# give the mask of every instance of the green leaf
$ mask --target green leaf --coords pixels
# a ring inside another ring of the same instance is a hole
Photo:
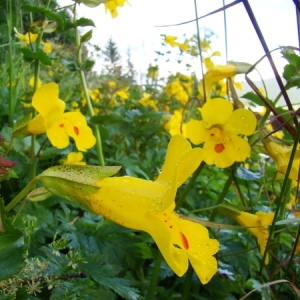
[[[66,60],[62,60],[63,65],[67,67],[69,71],[73,72],[76,71],[80,70],[75,62]]]
[[[253,92],[249,92],[241,96],[241,98],[247,99],[251,101],[260,106],[264,106],[265,105],[263,101],[262,101],[260,97]]]
[[[81,18],[77,20],[76,19],[75,25],[78,26],[83,26],[81,27],[87,26],[91,26],[95,27],[95,25],[93,21],[93,20],[86,18],[82,17],[84,18]]]
[[[238,178],[250,181],[261,179],[264,176],[259,173],[255,173],[244,167],[239,167],[238,169],[237,167],[236,175]]]
[[[41,49],[36,50],[38,51],[33,51],[27,48],[21,48],[20,50],[23,54],[25,60],[30,62],[34,60],[40,60],[40,62],[47,66],[51,66],[51,60],[49,56]]]
[[[110,278],[102,277],[95,275],[93,277],[101,286],[105,286],[109,288],[124,299],[129,300],[137,300],[141,297],[140,296],[137,292],[138,292],[138,290],[129,286],[130,282],[128,280],[120,278]]]
[[[92,38],[93,31],[91,30],[90,30],[84,34],[81,38],[80,40],[81,44],[88,41]]]
[[[55,13],[51,10],[49,10],[44,7],[27,4],[24,4],[20,7],[24,10],[35,13],[41,13],[46,17],[51,20],[52,20],[56,21],[59,27],[63,28],[65,23],[65,21],[59,14]]]
[[[0,280],[6,279],[12,276],[18,272],[22,268],[25,258],[24,236],[23,233],[7,223],[5,225],[5,232],[0,232]]]
[[[81,67],[82,70],[86,71],[90,71],[93,67],[95,63],[95,61],[87,59],[87,61],[86,59]]]

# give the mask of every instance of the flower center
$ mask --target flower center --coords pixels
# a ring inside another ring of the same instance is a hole
[[[222,144],[216,144],[214,148],[215,152],[219,153],[223,152],[223,151],[225,148],[226,147]]]

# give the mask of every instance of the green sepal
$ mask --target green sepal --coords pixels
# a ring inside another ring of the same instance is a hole
[[[107,177],[109,177],[117,173],[121,168],[117,166],[107,166],[103,167],[99,166],[66,165],[65,165],[49,168],[39,175],[39,179],[43,185],[49,192],[65,199],[72,203],[82,207],[94,213],[89,197],[99,189],[99,181]]]
[[[75,2],[80,3],[81,3],[91,8],[97,7],[98,6],[102,3],[107,2],[104,0],[78,0]]]
[[[244,62],[229,61],[228,63],[232,65],[236,66],[235,73],[238,74],[243,74],[247,72],[252,66],[251,64]]]
[[[30,133],[29,135],[27,128],[27,124],[30,122],[32,118],[32,114],[30,113],[24,117],[19,121],[17,122],[13,128],[13,137],[18,138],[22,138],[26,136],[31,135]]]

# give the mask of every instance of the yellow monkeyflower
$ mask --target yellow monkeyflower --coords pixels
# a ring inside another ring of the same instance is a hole
[[[118,16],[118,14],[117,7],[121,7],[125,5],[123,4],[128,1],[125,0],[106,0],[105,5],[106,12],[108,10],[111,14],[112,18],[114,18]]]
[[[179,46],[179,44],[177,41],[176,43],[177,37],[175,36],[166,35],[164,41],[167,45],[168,44],[173,47]]]
[[[186,136],[186,125],[187,124],[183,123],[183,110],[181,109],[173,111],[173,114],[164,127],[172,136],[175,135],[181,134],[184,136]]]
[[[181,218],[174,212],[176,191],[199,165],[202,159],[202,149],[198,148],[192,149],[190,143],[183,137],[178,135],[172,137],[168,147],[165,162],[161,172],[155,181],[149,181],[137,178],[129,177],[115,177],[105,178],[99,181],[97,185],[100,189],[90,197],[90,205],[93,211],[121,225],[132,229],[145,231],[151,235],[168,264],[171,268],[178,276],[182,276],[187,270],[189,260],[203,284],[207,283],[217,271],[217,264],[216,260],[212,255],[218,251],[219,245],[218,241],[214,239],[210,239],[206,228],[199,224]]]
[[[273,222],[274,214],[273,212],[268,213],[260,211],[259,211],[254,214],[249,213],[245,212],[241,212],[237,215],[235,217],[236,221],[243,226],[247,227],[246,229],[257,238],[257,241],[259,245],[261,255],[263,255],[265,250],[267,241],[269,236],[268,227],[263,225],[269,225]],[[265,262],[267,265],[269,260],[267,255]]]
[[[205,73],[203,80],[199,83],[198,88],[198,90],[201,96],[204,97],[204,85],[205,87],[205,93],[207,100],[209,100],[211,95],[211,93],[215,84],[222,84],[220,81],[226,78],[229,78],[235,76],[235,75],[244,73],[249,69],[250,65],[246,63],[239,63],[223,65],[219,65],[209,64],[208,61],[205,63],[208,64],[210,69]]]
[[[38,34],[34,34],[29,32],[24,35],[18,32],[19,31],[15,28],[14,27],[15,35],[18,39],[19,39],[23,41],[24,45],[25,48],[28,44],[35,42],[38,36]]]
[[[29,80],[29,86],[32,88],[34,88],[34,77],[32,76]],[[38,79],[37,86],[39,89],[42,85],[42,81],[39,77]]]
[[[139,102],[139,103],[144,106],[148,106],[152,107],[155,111],[158,111],[158,109],[156,105],[156,100],[153,100],[152,95],[148,93],[143,93],[143,97],[137,101]]]
[[[282,144],[273,141],[269,139],[265,139],[264,141],[264,145],[268,155],[275,161],[278,172],[284,174],[286,173],[292,150],[293,146],[286,146]],[[300,149],[297,149],[289,176],[290,179],[298,181],[299,176],[300,172]]]
[[[250,146],[247,141],[238,135],[241,134],[247,136],[253,134],[256,127],[256,119],[254,115],[251,111],[242,108],[233,110],[233,105],[227,100],[220,98],[214,98],[205,103],[201,109],[202,121],[192,119],[187,123],[186,132],[186,136],[196,145],[204,143],[203,149],[204,151],[204,156],[203,160],[208,164],[214,164],[220,168],[225,168],[231,166],[235,161],[239,162],[243,161],[250,156],[251,150]]]
[[[39,113],[35,118],[28,123],[27,129],[30,134],[37,134],[46,133],[52,145],[60,149],[67,147],[69,144],[69,136],[74,139],[76,146],[79,151],[85,151],[93,146],[96,141],[91,129],[87,126],[87,122],[84,116],[79,112],[70,112],[64,113],[65,107],[65,103],[58,98],[59,94],[59,88],[57,84],[53,83],[49,83],[41,86],[35,93],[32,100],[32,105]]]
[[[67,158],[61,161],[62,163],[62,164],[85,165],[87,164],[83,161],[83,153],[81,152],[70,152],[69,154],[68,152]]]

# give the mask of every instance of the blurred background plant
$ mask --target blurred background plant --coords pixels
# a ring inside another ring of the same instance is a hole
[[[218,65],[213,59],[224,54],[210,47],[210,32],[201,37],[199,32],[191,37],[162,36],[163,51],[157,51],[157,58],[144,73],[144,84],[138,84],[135,69],[129,54],[126,64],[122,63],[117,45],[111,37],[104,50],[95,47],[92,54],[87,46],[92,35],[93,21],[87,18],[77,18],[74,7],[102,5],[116,18],[119,6],[127,5],[125,1],[75,1],[71,7],[59,7],[55,0],[32,1],[6,1],[0,2],[0,90],[1,109],[0,164],[0,299],[143,299],[295,299],[300,296],[299,241],[299,148],[298,99],[291,99],[286,91],[299,86],[300,59],[297,47],[268,48],[247,0],[242,2],[265,51],[265,55],[273,69],[280,91],[278,97],[270,98],[262,80],[258,87],[251,79],[251,73],[263,58],[258,57],[255,65],[237,62]],[[153,180],[159,175],[171,135],[181,134],[189,138],[188,125],[193,120],[207,122],[205,130],[219,129],[222,133],[216,152],[222,152],[229,131],[248,143],[251,152],[242,159],[235,158],[228,166],[222,167],[209,158],[178,191],[176,199],[176,212],[202,224],[209,229],[211,237],[218,239],[221,246],[217,256],[219,270],[206,286],[200,283],[192,268],[182,277],[177,277],[161,258],[157,247],[148,234],[122,227],[98,215],[93,214],[66,202],[54,195],[43,201],[24,200],[15,206],[10,204],[35,175],[56,164],[75,164],[123,166],[119,174]],[[63,149],[54,148],[44,134],[28,135],[27,125],[36,114],[32,107],[33,96],[42,85],[53,82],[59,86],[59,97],[65,104],[65,112],[76,112],[84,115],[96,138],[96,146],[79,153],[73,140]],[[222,123],[211,123],[212,117],[225,115],[221,106],[215,107],[209,118],[205,118],[206,104],[216,98],[230,102],[232,111],[250,110],[257,121],[256,131],[243,132]],[[183,56],[200,57],[203,69],[201,78],[190,72],[188,66],[185,74],[177,72],[164,79],[160,74],[160,64],[169,59],[180,63]],[[286,62],[283,74],[279,74],[272,59],[272,51],[280,51]],[[253,91],[242,92],[240,83],[233,80],[236,74],[242,74]],[[100,73],[92,68],[98,54],[105,60],[105,69]],[[89,29],[84,34],[80,34],[82,27]],[[299,4],[295,1],[295,9],[299,14]],[[278,102],[283,96],[284,104]]]

